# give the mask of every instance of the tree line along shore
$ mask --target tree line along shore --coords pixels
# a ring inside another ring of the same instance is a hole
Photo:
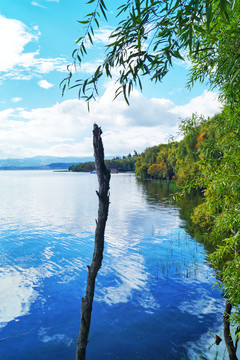
[[[201,228],[206,242],[211,250],[209,254],[209,259],[219,274],[222,281],[222,286],[224,290],[224,295],[227,299],[227,308],[232,322],[239,331],[240,319],[239,305],[240,301],[240,184],[239,178],[240,170],[240,124],[239,120],[240,110],[239,106],[226,106],[221,113],[211,118],[205,119],[196,115],[182,121],[180,127],[183,137],[180,141],[170,141],[166,144],[162,144],[148,148],[141,154],[106,160],[106,166],[110,169],[116,169],[120,171],[135,171],[137,178],[148,179],[174,180],[180,189],[178,194],[183,196],[193,189],[200,189],[204,199],[201,204],[196,206],[191,217],[193,222]],[[94,162],[88,162],[83,164],[79,164],[69,167],[70,171],[92,171],[95,167]],[[232,305],[235,309],[232,313]]]

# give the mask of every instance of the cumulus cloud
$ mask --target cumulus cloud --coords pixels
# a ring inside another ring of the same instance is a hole
[[[198,114],[200,116],[208,117],[220,112],[222,108],[222,104],[220,103],[218,99],[218,95],[216,92],[212,92],[205,90],[201,95],[194,98],[190,100],[190,102],[184,105],[178,106],[171,110],[173,114],[178,114],[182,117],[187,117],[191,116],[192,113]]]
[[[37,49],[31,52],[25,52],[26,45],[32,44],[36,43],[41,35],[37,26],[35,26],[30,30],[25,24],[18,20],[14,19],[10,19],[0,15],[0,32],[9,34],[7,37],[0,37],[0,47],[2,50],[0,54],[0,71],[2,79],[6,78],[21,79],[27,80],[42,73],[48,73],[54,70],[63,72],[66,71],[67,61],[63,58],[51,58],[45,59],[39,57],[39,50]]]
[[[54,86],[54,85],[45,80],[40,80],[38,83],[39,86],[45,89],[48,89]]]
[[[106,155],[124,155],[136,149],[139,153],[147,147],[166,142],[171,135],[175,136],[178,132],[178,118],[183,115],[190,116],[191,111],[195,111],[194,104],[200,104],[201,113],[205,116],[210,116],[214,112],[219,112],[220,104],[215,98],[215,94],[205,91],[201,96],[194,99],[184,106],[177,106],[168,99],[146,99],[142,94],[135,90],[131,99],[130,108],[121,97],[112,102],[113,86],[110,82],[106,88],[105,93],[96,101],[91,103],[89,113],[85,101],[76,99],[63,101],[47,108],[38,108],[28,111],[22,108],[10,108],[0,112],[0,146],[2,150],[1,157],[24,157],[37,155],[78,156],[92,156],[92,126],[95,121],[103,130],[103,137]],[[212,106],[208,104],[215,100]]]
[[[28,43],[37,38],[37,34],[34,34],[28,31],[25,25],[21,22],[17,20],[13,19],[8,19],[1,15],[0,16],[0,32],[9,34],[6,36],[0,36],[0,46],[2,50],[0,54],[0,72],[7,72],[15,66],[24,63],[27,57],[28,60],[33,58],[36,53],[23,53],[25,47]]]

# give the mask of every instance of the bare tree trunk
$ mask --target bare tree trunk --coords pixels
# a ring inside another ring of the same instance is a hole
[[[234,345],[230,330],[230,323],[229,318],[231,314],[232,306],[228,300],[226,300],[225,310],[224,312],[223,319],[223,323],[224,337],[227,350],[229,355],[229,359],[232,360],[238,360],[236,354],[236,348]]]
[[[96,124],[94,124],[93,135],[93,140],[95,163],[99,186],[99,190],[97,193],[99,201],[98,210],[98,220],[96,221],[95,240],[95,246],[91,266],[88,266],[88,271],[86,291],[85,297],[82,298],[81,309],[81,324],[77,345],[76,360],[85,360],[86,356],[86,350],[91,319],[92,305],[94,296],[95,282],[98,271],[100,268],[102,263],[104,246],[104,236],[106,223],[108,215],[109,203],[109,192],[110,172],[106,167],[104,161],[104,151],[101,137],[102,131]]]

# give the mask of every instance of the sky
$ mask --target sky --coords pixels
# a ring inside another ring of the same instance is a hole
[[[112,81],[104,80],[98,98],[90,103],[90,113],[84,100],[79,100],[76,89],[67,90],[62,98],[59,84],[67,75],[67,65],[72,63],[71,55],[76,46],[75,42],[84,32],[83,26],[77,22],[93,9],[94,4],[87,6],[85,0],[0,0],[0,159],[31,157],[39,155],[50,156],[92,156],[92,130],[94,122],[101,126],[103,133],[103,139],[106,156],[122,156],[131,153],[135,150],[140,153],[148,147],[167,142],[170,137],[179,138],[178,126],[181,119],[188,117],[194,112],[206,117],[220,112],[221,106],[216,91],[209,91],[206,85],[198,84],[190,91],[185,88],[190,64],[176,62],[161,84],[154,84],[145,79],[142,93],[135,89],[132,94],[129,107],[121,97],[113,101],[116,84]],[[104,59],[104,47],[107,43],[108,37],[116,22],[116,4],[122,4],[120,0],[113,1],[105,0],[109,10],[109,21],[101,24],[100,28],[96,33],[96,41],[94,47],[89,50],[89,55],[82,64],[82,69],[78,70],[78,75],[90,75],[92,69]]]

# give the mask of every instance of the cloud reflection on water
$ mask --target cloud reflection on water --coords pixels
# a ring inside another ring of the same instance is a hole
[[[14,241],[18,236],[11,233],[9,241],[5,243],[5,253],[0,262],[0,290],[0,328],[5,326],[10,322],[20,317],[30,314],[32,304],[36,302],[44,303],[46,300],[43,290],[44,286],[44,281],[51,278],[55,278],[55,283],[66,284],[74,280],[85,267],[85,263],[83,258],[77,251],[75,255],[66,250],[70,247],[72,240],[71,236],[67,238],[58,235],[58,243],[51,242],[53,238],[49,239],[49,235],[45,230],[45,236],[40,237],[42,245],[40,249],[36,246],[37,240],[36,232],[32,233],[22,234],[22,238],[28,239],[24,246],[20,246],[18,240]],[[87,240],[87,234],[83,235],[83,239]],[[11,261],[12,265],[3,265]],[[35,246],[39,250],[35,253]]]
[[[6,268],[0,269],[0,290],[1,288],[0,297],[0,328],[6,326],[7,323],[21,316],[26,315],[29,313],[32,302],[36,301],[39,293],[34,289],[38,281],[37,277],[37,273],[34,268],[22,269],[18,268],[18,269],[8,266]]]
[[[191,301],[183,301],[178,307],[181,312],[185,312],[203,319],[204,315],[212,314],[217,314],[215,313],[223,314],[224,310],[224,304],[222,300],[223,299],[217,299],[210,296],[209,297],[209,292],[203,288],[199,289],[200,288],[196,288],[194,296],[195,295],[196,299],[191,299]]]
[[[162,193],[157,194],[157,200],[145,194],[146,189],[137,184],[134,175],[112,175],[110,212],[106,230],[106,240],[102,267],[97,277],[92,326],[94,343],[89,342],[91,359],[98,359],[102,346],[112,346],[112,355],[106,355],[106,359],[112,359],[114,355],[124,358],[149,358],[159,360],[158,354],[166,350],[171,359],[182,349],[188,347],[191,360],[200,352],[194,341],[200,338],[213,323],[219,323],[218,316],[222,316],[220,294],[213,292],[211,287],[215,281],[214,272],[207,264],[204,247],[189,236],[181,226],[178,207],[165,203],[161,205]],[[86,265],[90,263],[94,245],[94,232],[96,212],[95,177],[91,175],[71,174],[26,174],[19,175],[19,196],[13,211],[13,206],[17,191],[8,190],[3,207],[0,211],[1,227],[0,289],[0,312],[2,332],[6,338],[11,335],[12,330],[26,332],[35,327],[36,342],[33,346],[40,349],[46,345],[46,354],[51,354],[61,345],[62,359],[70,358],[68,349],[75,346],[71,342],[78,330],[81,297],[84,293],[87,270]],[[30,333],[24,337],[27,350],[33,337]],[[19,327],[14,322],[8,327],[4,325],[21,316]],[[157,189],[151,187],[150,181],[146,188],[155,195]],[[10,184],[15,186],[18,181],[10,174]],[[42,186],[45,192],[43,196],[34,193]],[[119,333],[125,345],[123,354],[123,347],[119,341]],[[29,195],[25,196],[30,183]],[[110,341],[110,345],[105,343],[106,338]],[[8,227],[9,217],[12,226]],[[86,187],[86,193],[80,190]],[[66,327],[61,329],[65,321]],[[73,330],[73,322],[77,324]]]

